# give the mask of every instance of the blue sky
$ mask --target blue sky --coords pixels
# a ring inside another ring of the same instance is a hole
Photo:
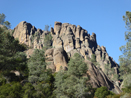
[[[30,23],[36,27],[37,28],[44,29],[45,25],[50,25],[54,28],[54,23],[55,21],[59,21],[63,23],[68,23],[76,25],[80,25],[80,26],[88,31],[88,33],[92,34],[92,32],[96,33],[97,37],[97,41],[98,45],[103,46],[105,46],[109,55],[118,63],[119,56],[123,54],[119,51],[119,47],[123,45],[126,43],[124,39],[124,32],[126,31],[125,26],[125,24],[122,18],[126,11],[131,11],[131,0],[0,0],[1,3],[0,8],[0,13],[4,13],[7,17],[6,16],[6,20],[10,22],[12,26],[11,27],[12,29],[17,26],[18,23],[22,21],[26,21]]]

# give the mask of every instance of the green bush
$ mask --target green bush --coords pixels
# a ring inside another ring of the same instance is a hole
[[[5,84],[1,86],[0,87],[0,98],[22,98],[22,88],[21,84],[17,82],[16,84],[15,82],[10,84]]]
[[[131,93],[131,85],[129,86],[128,86],[124,88],[122,88],[122,92],[123,91],[127,93]]]
[[[97,55],[93,54],[91,56],[91,62],[96,62],[96,56]]]
[[[47,33],[49,34],[45,35],[44,42],[44,48],[43,46],[44,50],[46,50],[50,48],[52,48],[52,37],[51,33]]]
[[[115,95],[106,88],[108,87],[100,87],[99,89],[98,87],[95,93],[95,97],[100,98],[105,98],[109,95]]]

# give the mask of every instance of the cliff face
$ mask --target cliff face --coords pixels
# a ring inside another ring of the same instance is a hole
[[[90,82],[92,83],[93,87],[97,87],[104,86],[108,87],[110,90],[114,90],[114,92],[119,93],[120,91],[119,87],[115,86],[117,85],[111,81],[111,79],[116,80],[113,82],[117,82],[118,72],[119,74],[118,69],[119,67],[117,63],[110,57],[106,51],[106,48],[103,46],[100,47],[97,43],[96,38],[96,34],[94,33],[93,32],[91,36],[85,29],[84,30],[81,26],[77,25],[79,26],[72,25],[68,23],[55,22],[54,27],[55,28],[51,28],[50,32],[44,31],[40,30],[42,29],[37,29],[29,23],[28,23],[24,21],[20,23],[15,27],[13,36],[19,39],[20,43],[24,43],[30,47],[33,48],[31,49],[30,49],[26,52],[28,57],[32,54],[33,49],[35,49],[35,48],[40,49],[45,46],[45,41],[44,39],[46,35],[51,34],[52,38],[51,44],[52,48],[45,51],[45,56],[47,57],[47,61],[49,64],[48,68],[50,68],[55,72],[59,71],[61,65],[66,71],[68,68],[68,64],[67,66],[68,60],[75,54],[73,53],[78,53],[84,58],[86,63],[87,63],[89,70],[86,72],[90,75],[91,79]]]

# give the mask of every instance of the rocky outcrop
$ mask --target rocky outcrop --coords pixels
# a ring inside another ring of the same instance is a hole
[[[69,59],[76,53],[80,54],[82,58],[84,58],[87,63],[89,63],[89,68],[88,73],[90,76],[91,80],[90,82],[92,83],[93,87],[96,87],[105,86],[109,88],[107,89],[114,90],[114,92],[119,93],[119,87],[116,86],[115,83],[118,79],[116,78],[114,79],[114,75],[118,75],[119,71],[118,70],[119,66],[118,65],[108,54],[105,47],[104,46],[100,46],[97,44],[96,35],[94,32],[91,36],[88,32],[80,26],[78,25],[79,26],[72,25],[68,23],[55,22],[54,27],[55,28],[51,27],[51,32],[43,31],[41,29],[37,29],[29,23],[28,23],[24,21],[20,23],[15,27],[13,36],[19,39],[20,43],[23,43],[27,45],[32,48],[32,50],[30,49],[26,51],[28,57],[30,57],[32,53],[33,49],[38,48],[36,49],[41,49],[47,45],[44,44],[47,44],[48,40],[45,41],[46,35],[51,34],[52,38],[52,43],[50,43],[50,45],[52,48],[45,51],[46,61],[48,63],[48,67],[46,68],[51,68],[53,72],[57,72],[61,69],[66,70],[68,69],[68,65],[67,64]],[[92,59],[96,59],[95,62],[91,62]],[[92,58],[92,56],[93,55],[96,57]],[[111,80],[114,80],[114,81],[113,83]]]
[[[52,48],[47,50],[46,50],[45,54],[46,60],[46,62],[50,63],[48,66],[49,69],[50,67],[53,71],[58,72],[60,69],[67,70],[67,58],[68,60],[67,55],[63,48]]]
[[[37,29],[33,28],[31,24],[24,21],[20,22],[14,29],[14,33],[13,34],[14,38],[18,38],[19,42],[22,43],[29,45],[29,37],[31,33],[34,34],[36,30]]]
[[[113,68],[115,73],[109,75],[110,78],[114,78],[112,76],[113,74],[117,74],[119,73],[118,70],[119,67],[107,53],[106,48],[103,46],[99,47],[101,46],[97,45],[96,36],[95,32],[94,34],[93,32],[91,36],[85,29],[78,25],[77,27],[68,23],[55,22],[54,27],[53,29],[51,26],[51,32],[50,30],[52,37],[52,44],[50,44],[54,49],[56,48],[60,48],[65,49],[63,50],[67,52],[67,54],[73,54],[71,53],[74,49],[75,50],[81,54],[83,58],[87,59],[87,57],[91,59],[92,54],[95,54],[96,58],[96,60],[99,64],[99,67],[105,72],[106,70],[106,66],[104,65],[110,65],[110,68]],[[41,49],[46,46],[43,44],[48,42],[44,42],[44,39],[47,34],[49,34],[49,32],[45,31],[40,30],[42,29],[37,29],[29,23],[22,21],[15,27],[13,36],[19,39],[20,43],[24,43],[30,47],[34,48],[35,49]],[[69,58],[73,56],[74,55],[70,55]]]
[[[66,54],[63,48],[56,48],[54,49],[53,58],[54,64],[56,67],[56,72],[57,72],[61,69],[62,69],[66,70],[67,68],[67,58],[65,56]]]
[[[29,23],[25,22],[27,21],[23,21],[19,23],[14,29],[14,33],[13,34],[14,38],[16,38],[20,41],[19,42],[27,45],[32,48],[37,49],[42,49],[44,45],[44,41],[45,35],[46,35],[50,32],[44,31],[40,30],[42,29],[37,29]],[[53,29],[52,32],[54,33]]]
[[[113,92],[118,94],[122,92],[118,86],[114,83],[112,83],[114,82],[110,80],[101,69],[97,68],[94,64],[86,60],[86,62],[88,65],[89,70],[86,72],[88,73],[90,77],[90,81],[89,81],[92,85],[94,88],[100,87],[103,86],[107,87],[109,90],[113,91]]]

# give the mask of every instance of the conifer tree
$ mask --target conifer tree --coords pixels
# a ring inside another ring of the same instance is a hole
[[[68,66],[68,71],[64,71],[62,70],[58,72],[55,78],[55,86],[56,88],[54,92],[55,93],[57,98],[83,98],[81,97],[85,98],[85,94],[88,89],[86,82],[88,79],[86,76],[84,79],[83,75],[85,75],[87,70],[87,66],[83,61],[82,57],[78,54],[74,54],[74,55],[73,59],[72,57],[68,64],[69,68]]]
[[[52,47],[52,37],[51,33],[47,33],[49,34],[45,35],[44,42],[44,50],[46,50]]]
[[[122,51],[123,55],[122,55],[119,57],[121,73],[122,75],[131,73],[131,12],[127,11],[125,16],[123,16],[123,20],[125,21],[126,27],[128,31],[125,32],[125,39],[127,43],[126,44],[126,45],[120,47],[120,51]]]
[[[5,21],[6,16],[4,16],[6,15],[2,13],[1,15],[0,13],[0,24],[6,26],[8,28],[12,27],[11,26],[10,22],[9,21]]]
[[[122,77],[124,84],[123,82],[124,86],[122,87],[126,87],[131,86],[131,82],[130,84],[131,78],[129,78],[131,75],[131,12],[127,11],[126,10],[126,14],[127,15],[123,16],[123,20],[125,21],[126,27],[128,31],[125,32],[125,35],[126,45],[120,47],[120,51],[122,51],[122,53],[124,54],[119,57],[120,65],[120,69],[121,79]]]
[[[23,68],[23,71],[26,67],[26,55],[22,52],[27,49],[23,46],[24,45],[19,44],[19,41],[13,38],[15,37],[11,36],[9,32],[4,32],[6,31],[2,28],[0,28],[0,71],[3,72],[5,71],[10,72],[12,70],[16,70],[21,71]]]
[[[30,58],[28,62],[29,75],[28,79],[30,83],[31,82],[33,85],[36,91],[37,92],[33,95],[37,97],[35,98],[48,98],[52,95],[53,83],[54,80],[53,79],[52,73],[50,69],[46,69],[46,65],[47,65],[45,61],[44,50],[40,50],[36,49]]]

